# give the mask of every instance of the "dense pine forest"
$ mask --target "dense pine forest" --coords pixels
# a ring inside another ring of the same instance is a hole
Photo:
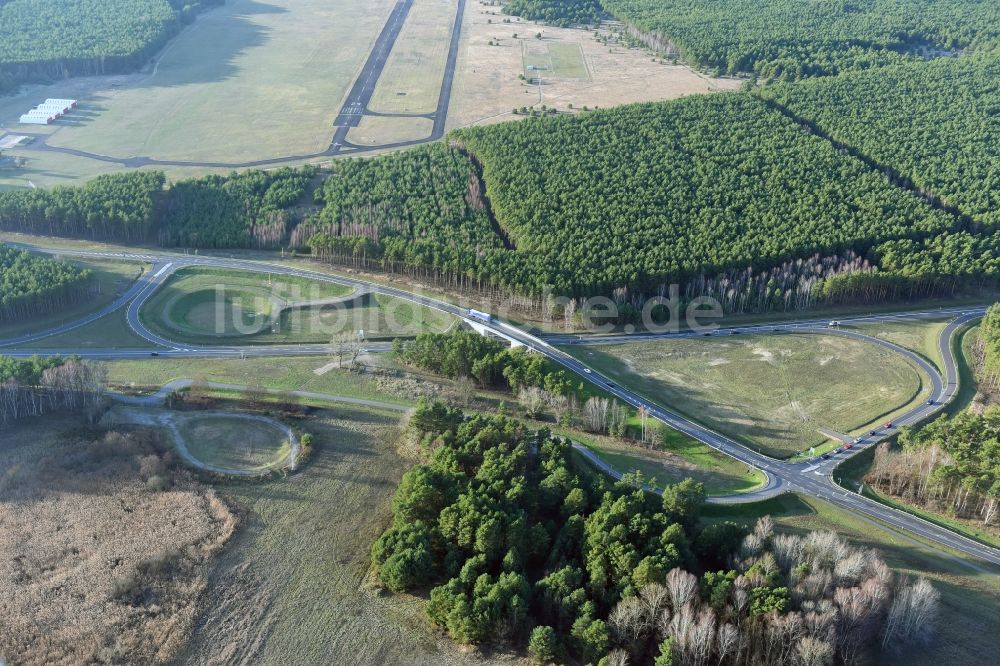
[[[870,249],[878,242],[895,238],[919,239],[951,229],[956,221],[851,157],[840,154],[828,141],[804,132],[800,126],[748,94],[693,97],[668,103],[627,106],[574,116],[496,125],[459,131],[455,135],[482,164],[486,189],[494,213],[523,258],[518,272],[496,270],[491,277],[516,290],[539,292],[545,284],[569,294],[609,293],[618,288],[652,291],[659,284],[732,271],[768,269],[792,259]],[[494,272],[488,256],[479,270]]]
[[[92,239],[110,239],[128,242],[139,242],[145,240],[151,231],[157,206],[162,196],[165,178],[161,172],[131,172],[100,176],[79,187],[58,187],[51,189],[12,190],[0,192],[0,228],[11,231]]]
[[[0,322],[21,320],[55,311],[72,303],[84,295],[90,286],[90,272],[73,265],[37,256],[25,251],[0,244]]]
[[[1000,5],[992,0],[827,0],[815,2],[792,0],[603,0],[604,8],[632,28],[632,32],[660,51],[680,55],[695,66],[716,69],[724,73],[753,72],[764,78],[788,79],[835,74],[846,70],[865,69],[962,49],[995,47],[1000,40]]]
[[[503,6],[504,13],[559,26],[592,25],[599,22],[602,12],[600,0],[512,0]]]
[[[663,488],[662,497],[643,490],[640,476],[615,483],[577,468],[569,441],[527,429],[523,424],[502,415],[471,415],[437,404],[422,404],[411,419],[411,434],[421,442],[428,460],[405,473],[393,503],[394,523],[372,547],[372,559],[384,584],[393,591],[430,590],[427,612],[431,620],[459,642],[524,647],[540,664],[560,660],[607,664],[803,664],[852,663],[920,643],[932,633],[938,605],[937,594],[925,580],[911,582],[892,573],[876,553],[852,547],[832,533],[776,534],[767,517],[751,527],[730,523],[703,526],[699,515],[705,496],[701,484],[688,480]]]
[[[1000,228],[1000,53],[902,65],[874,71],[855,72],[788,85],[762,87],[761,94],[810,124],[836,142],[847,145],[912,184],[915,189],[934,195],[984,227]]]
[[[1000,304],[995,304],[987,310],[986,314],[982,321],[975,345],[978,359],[977,376],[981,389],[988,392],[993,392],[1000,388]]]
[[[275,248],[285,243],[293,217],[289,209],[300,202],[316,172],[312,166],[299,169],[281,169],[273,171],[252,171],[226,176],[210,176],[182,181],[173,185],[165,195],[159,238],[160,245],[205,248]]]
[[[332,166],[333,172],[316,196],[323,208],[319,214],[296,228],[291,237],[293,246],[311,248],[319,256],[348,261],[361,261],[389,268],[437,271],[452,274],[476,275],[476,266],[483,256],[495,256],[504,244],[491,227],[475,169],[467,157],[441,143],[379,158],[339,161]]]
[[[222,4],[224,0],[11,0],[0,3],[0,95],[24,81],[42,81],[82,75],[94,75],[128,71],[140,67],[175,34],[183,23],[191,20],[201,7]]]

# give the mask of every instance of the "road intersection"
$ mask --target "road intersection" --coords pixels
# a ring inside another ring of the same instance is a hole
[[[773,459],[660,405],[646,397],[621,386],[559,348],[564,345],[594,345],[701,335],[705,332],[684,331],[675,333],[586,337],[576,336],[538,336],[496,319],[474,322],[499,336],[516,341],[635,408],[644,408],[650,416],[763,474],[767,480],[763,486],[746,494],[712,498],[715,503],[753,502],[791,492],[814,496],[861,516],[913,534],[925,540],[999,566],[1000,551],[938,525],[843,488],[834,482],[832,472],[837,465],[891,435],[901,426],[915,424],[941,411],[957,395],[959,378],[953,345],[956,332],[984,315],[984,308],[972,307],[844,318],[841,325],[952,317],[938,339],[943,373],[919,354],[892,343],[854,331],[829,326],[827,321],[810,320],[716,329],[711,335],[806,333],[833,334],[864,340],[902,354],[930,378],[931,399],[895,419],[892,428],[880,428],[875,435],[863,436],[849,449],[840,448],[836,454],[799,462]],[[0,354],[20,356],[49,353],[72,354],[94,358],[122,358],[149,357],[151,350],[88,349],[19,350],[21,345],[74,329],[126,306],[127,322],[134,332],[154,345],[157,356],[244,357],[330,354],[328,345],[232,346],[221,347],[190,345],[168,340],[150,331],[139,316],[143,305],[178,269],[195,266],[286,275],[342,285],[407,301],[467,320],[470,311],[457,305],[423,295],[367,281],[263,261],[162,252],[135,253],[55,250],[21,245],[27,249],[76,257],[139,260],[152,266],[137,283],[113,303],[76,323],[10,340],[0,340]],[[591,454],[583,454],[605,471],[614,474],[614,470]],[[386,343],[371,343],[369,351],[386,351]]]

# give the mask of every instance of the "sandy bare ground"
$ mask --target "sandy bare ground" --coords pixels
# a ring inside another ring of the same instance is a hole
[[[269,471],[281,469],[294,469],[301,449],[298,438],[291,428],[273,419],[260,415],[231,412],[198,411],[189,413],[155,408],[139,408],[126,405],[119,405],[110,410],[105,417],[105,423],[110,424],[124,423],[142,425],[160,429],[168,433],[172,439],[177,452],[186,463],[200,470],[218,474],[233,476],[258,476]],[[237,469],[219,466],[200,460],[191,453],[181,428],[185,421],[221,415],[227,419],[250,421],[259,423],[283,433],[290,446],[287,456],[262,467],[251,469]]]
[[[463,39],[449,121],[450,128],[522,118],[511,113],[513,108],[547,105],[566,112],[571,104],[577,109],[587,106],[611,107],[623,104],[671,99],[690,95],[737,89],[742,83],[736,79],[707,77],[685,66],[655,63],[646,50],[603,45],[596,40],[592,31],[552,27],[502,15],[499,8],[471,0],[466,9]],[[518,78],[525,73],[523,52],[541,50],[552,45],[578,45],[586,68],[585,76],[564,77],[557,72],[546,73],[543,86],[532,85]],[[542,39],[535,38],[540,31]],[[511,23],[502,22],[509,17]]]

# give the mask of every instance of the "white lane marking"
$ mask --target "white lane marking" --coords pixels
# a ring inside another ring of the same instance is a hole
[[[170,268],[173,264],[174,263],[169,263],[165,265],[154,275],[154,279],[159,277]]]

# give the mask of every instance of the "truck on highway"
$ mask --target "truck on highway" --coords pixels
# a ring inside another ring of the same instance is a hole
[[[468,313],[470,317],[476,319],[487,322],[492,322],[493,320],[490,314],[473,309],[469,309]]]

